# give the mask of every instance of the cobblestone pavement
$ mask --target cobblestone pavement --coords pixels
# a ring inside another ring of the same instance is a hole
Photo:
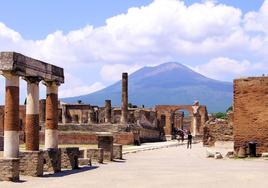
[[[76,171],[67,171],[54,175],[40,178],[22,177],[22,183],[0,182],[0,188],[17,188],[15,187],[26,188],[83,188],[92,187],[96,188],[100,187],[107,188],[138,188],[142,187],[147,188],[161,188],[165,187],[169,188],[192,187],[205,188],[214,187],[221,188],[219,187],[238,188],[255,187],[257,188],[268,187],[268,160],[260,159],[220,159],[218,160],[205,157],[206,149],[199,144],[195,144],[192,149],[187,150],[185,145],[181,145],[177,147],[171,147],[134,153],[130,153],[124,156],[125,160],[120,161],[93,167],[93,168],[86,167]]]

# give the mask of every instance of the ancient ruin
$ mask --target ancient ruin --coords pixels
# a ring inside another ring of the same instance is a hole
[[[18,53],[12,52],[0,52],[0,73],[6,78],[6,93],[5,97],[4,120],[4,159],[1,159],[1,168],[5,167],[10,169],[10,173],[0,172],[0,179],[18,181],[19,179],[19,170],[27,175],[29,174],[42,175],[42,169],[38,168],[43,161],[42,155],[39,150],[39,82],[42,81],[47,85],[47,104],[50,104],[46,108],[46,114],[51,116],[46,118],[47,126],[47,138],[46,136],[47,143],[54,143],[47,146],[54,148],[57,148],[57,124],[57,116],[55,113],[55,108],[57,112],[58,103],[57,96],[57,87],[64,82],[64,78],[63,69],[41,61],[33,59]],[[20,125],[19,86],[19,79],[21,76],[27,83],[27,89],[25,133],[26,152],[19,153],[19,147],[20,141],[19,137]],[[22,157],[23,161],[23,165],[18,168],[17,167],[19,163],[19,157]]]

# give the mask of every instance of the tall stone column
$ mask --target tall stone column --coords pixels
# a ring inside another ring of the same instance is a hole
[[[5,75],[4,73],[5,79],[6,88],[5,91],[5,107],[4,112],[5,110],[4,123],[4,158],[18,158],[19,154],[19,77],[15,75],[7,73]]]
[[[105,100],[105,123],[111,123],[111,115],[112,109],[111,104],[111,100]]]
[[[28,77],[24,79],[27,81],[27,90],[26,109],[26,124],[25,128],[26,140],[26,150],[33,151],[39,151],[39,85],[40,79],[33,77]]]
[[[128,73],[123,73],[122,76],[122,97],[121,114],[121,123],[126,124],[128,120]]]
[[[47,91],[46,104],[46,118],[45,137],[45,148],[48,149],[55,148],[53,149],[58,148],[58,87],[59,85],[57,83],[53,82],[46,82]]]

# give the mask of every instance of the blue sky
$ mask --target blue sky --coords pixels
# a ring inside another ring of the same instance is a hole
[[[194,0],[121,0],[107,1],[101,0],[78,0],[74,1],[52,0],[41,1],[27,0],[23,1],[15,0],[1,1],[0,28],[0,51],[17,51],[65,68],[66,82],[61,88],[59,96],[64,97],[79,95],[93,92],[109,85],[119,80],[123,71],[131,73],[144,66],[154,66],[169,61],[177,61],[209,77],[220,80],[229,81],[237,77],[244,76],[260,75],[268,71],[267,53],[268,49],[268,0],[220,0],[216,1]],[[21,94],[22,102],[25,95],[25,82],[21,81]],[[0,90],[0,104],[3,99],[3,90]],[[4,88],[4,79],[0,77],[0,85]],[[44,87],[41,86],[41,97],[44,97]]]

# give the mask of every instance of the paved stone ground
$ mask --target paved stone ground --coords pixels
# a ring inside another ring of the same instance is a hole
[[[226,159],[218,160],[205,158],[205,149],[199,144],[195,144],[192,150],[187,150],[185,145],[155,150],[143,151],[145,152],[132,153],[125,155],[125,161],[115,162],[101,165],[95,169],[85,168],[75,171],[66,171],[53,176],[38,178],[22,177],[23,182],[19,183],[1,182],[0,185],[1,188],[14,188],[18,187],[33,188],[83,188],[92,187],[97,188],[101,187],[106,188],[133,188],[138,188],[142,187],[147,188],[161,188],[165,187],[169,188],[190,187],[206,188],[213,187],[243,188],[248,187],[268,188],[268,160],[258,159],[248,159],[244,160],[240,159]]]

